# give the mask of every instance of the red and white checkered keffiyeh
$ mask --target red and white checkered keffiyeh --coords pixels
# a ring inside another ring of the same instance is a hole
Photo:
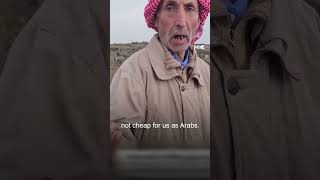
[[[195,34],[192,39],[192,41],[191,43],[193,44],[200,38],[202,34],[203,28],[204,23],[210,11],[210,0],[198,0],[199,3],[201,7],[200,18],[200,24]],[[148,4],[145,6],[144,11],[144,16],[148,27],[158,31],[158,30],[154,23],[154,16],[158,7],[160,4],[161,0],[149,0]]]

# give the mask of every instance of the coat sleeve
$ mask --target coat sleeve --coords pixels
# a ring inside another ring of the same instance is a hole
[[[12,46],[0,77],[0,180],[23,179],[31,179],[35,180],[46,179],[54,180],[71,179],[108,179],[110,172],[108,146],[108,134],[107,111],[108,106],[107,93],[108,86],[106,72],[107,71],[103,56],[102,48],[96,34],[97,30],[94,25],[90,26],[93,21],[87,17],[86,7],[89,1],[78,1],[48,0],[21,32]]]
[[[133,128],[132,129],[132,124],[137,123],[141,124],[145,123],[146,105],[146,97],[143,83],[133,74],[121,69],[119,69],[115,74],[113,78],[111,83],[110,96],[110,119],[111,123],[115,123],[121,128],[122,134],[121,145],[126,146],[136,145],[138,140],[141,135]],[[123,126],[126,125],[126,127]]]

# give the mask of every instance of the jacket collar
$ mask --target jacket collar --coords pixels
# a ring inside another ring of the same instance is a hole
[[[151,40],[146,48],[151,64],[152,67],[157,77],[161,80],[169,80],[178,76],[180,76],[181,70],[181,66],[179,62],[173,58],[171,54],[167,48],[162,45],[158,39],[158,35],[156,33]],[[197,66],[198,57],[196,51],[194,47],[190,48],[190,55],[189,63],[187,68],[187,72],[190,73],[190,77],[191,77],[197,80],[200,85],[204,86],[204,81],[202,76],[201,75],[201,69],[200,71],[198,64]]]
[[[257,49],[263,51],[268,51],[274,54],[279,57],[280,63],[287,73],[292,77],[298,80],[301,79],[301,75],[302,71],[301,67],[298,62],[298,58],[294,56],[298,53],[293,51],[295,44],[296,44],[295,39],[293,32],[294,32],[290,27],[289,22],[292,18],[291,11],[282,11],[286,7],[290,7],[288,3],[291,3],[290,0],[285,0],[279,1],[271,1],[270,6],[271,4],[270,12],[267,23],[265,25],[263,32],[259,37],[259,42],[257,45]]]
[[[258,37],[261,33],[263,29],[267,22],[271,12],[271,0],[251,0],[248,6],[247,12],[245,13],[239,18],[241,22],[245,21],[249,22],[254,22],[254,26],[252,28],[250,35],[250,41],[252,42],[256,41]],[[229,40],[230,37],[229,30],[234,25],[232,21],[231,14],[227,9],[226,5],[225,4],[222,0],[215,0],[213,3],[213,12],[215,12],[213,16],[213,20],[219,23],[219,25],[223,26],[221,31],[217,29],[219,28],[214,28],[215,33],[213,38],[215,43],[220,44],[227,40]]]
[[[291,18],[288,12],[284,12],[283,9],[288,6],[289,7],[286,3],[291,3],[285,0],[281,1],[275,0],[251,0],[248,9],[247,13],[244,14],[241,21],[249,21],[254,23],[250,32],[250,39],[251,44],[255,47],[256,51],[261,52],[269,52],[274,54],[279,57],[280,63],[283,67],[290,75],[296,79],[300,79],[301,69],[296,59],[298,58],[291,57],[290,59],[288,50],[294,42],[289,42],[290,38],[288,34],[290,31],[289,27],[285,22],[289,21]],[[213,21],[217,21],[220,26],[221,22],[226,22],[226,24],[222,24],[222,26],[226,26],[222,29],[230,29],[231,19],[227,20],[230,15],[224,4],[221,0],[217,0],[213,2],[213,11],[215,12],[213,16]],[[223,31],[216,30],[221,28],[213,28],[215,31],[213,39],[214,41],[213,45],[225,46],[228,35],[228,31],[223,32]],[[291,55],[295,53],[290,52]]]

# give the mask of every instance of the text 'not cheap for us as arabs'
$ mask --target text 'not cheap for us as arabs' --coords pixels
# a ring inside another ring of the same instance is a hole
[[[189,123],[171,124],[166,123],[160,124],[162,123],[157,123],[153,122],[152,124],[148,123],[131,123],[124,123],[120,125],[120,128],[125,128],[142,129],[149,129],[153,128],[155,129],[162,128],[166,129],[171,128],[175,129],[182,128],[191,129],[195,128],[199,128],[198,124],[193,123]]]

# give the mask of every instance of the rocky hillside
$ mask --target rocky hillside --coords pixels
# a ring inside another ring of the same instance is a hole
[[[111,44],[110,47],[110,78],[112,78],[112,77],[115,72],[119,67],[130,55],[139,50],[147,46],[148,43],[146,42],[131,42],[133,43],[123,44]],[[199,45],[197,49],[198,54],[200,57],[201,58],[206,61],[209,62],[209,55],[210,49],[209,45]]]

